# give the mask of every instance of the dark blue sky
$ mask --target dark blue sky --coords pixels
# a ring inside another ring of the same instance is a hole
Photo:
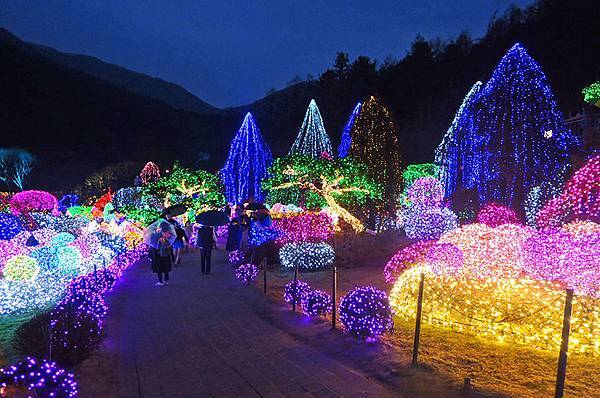
[[[400,59],[419,32],[428,39],[433,37],[452,38],[462,30],[467,30],[476,38],[482,36],[493,12],[503,13],[509,4],[526,5],[531,0],[383,0],[347,1],[249,0],[245,1],[157,0],[0,0],[0,24],[25,40],[52,46],[62,51],[88,54],[122,66],[180,84],[209,103],[221,107],[245,104],[262,97],[270,87],[281,88],[296,75],[304,77],[309,73],[317,76],[332,64],[337,51],[347,51],[352,59],[359,55],[367,55],[381,61],[389,55]]]

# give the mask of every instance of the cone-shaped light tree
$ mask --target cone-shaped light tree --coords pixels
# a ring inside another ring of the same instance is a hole
[[[156,164],[149,160],[145,165],[141,171],[139,176],[143,185],[156,181],[161,177],[159,168]]]
[[[503,56],[486,85],[481,90],[467,111],[461,116],[473,121],[463,123],[471,128],[465,134],[467,140],[476,140],[467,144],[473,160],[473,166],[477,168],[477,187],[481,203],[493,201],[511,206],[523,203],[526,195],[529,190],[545,181],[552,180],[561,183],[569,164],[569,152],[578,147],[578,140],[566,126],[563,116],[559,110],[547,79],[539,64],[531,58],[523,46],[517,43]]]
[[[245,117],[243,122],[232,142],[228,157],[224,166],[220,173],[222,179],[224,184],[227,201],[233,203],[240,203],[248,199],[262,202],[265,196],[261,186],[262,180],[266,178],[268,169],[271,165],[273,160],[271,152],[265,143],[252,115],[249,111]]]
[[[362,102],[358,102],[355,107],[348,120],[344,127],[341,138],[341,142],[338,148],[338,158],[345,158],[348,154],[352,141],[351,132],[357,117],[360,112],[362,106]]]
[[[462,183],[464,187],[473,188],[473,182],[477,177],[472,173],[477,170],[471,163],[473,159],[468,155],[473,152],[471,148],[466,148],[465,145],[470,145],[476,142],[475,137],[464,136],[466,132],[473,132],[469,125],[473,120],[464,115],[468,110],[482,87],[482,83],[478,81],[472,87],[463,100],[451,124],[435,152],[435,164],[439,167],[437,176],[442,184],[446,198],[456,190],[458,184]]]
[[[383,187],[384,210],[393,213],[401,193],[402,175],[401,151],[396,122],[381,101],[371,96],[363,105],[351,131],[352,140],[348,156],[361,163],[365,164],[368,169],[368,174]]]
[[[332,148],[330,140],[326,132],[320,112],[314,99],[311,99],[301,127],[297,137],[290,150],[289,154],[300,154],[315,157],[319,157],[325,152],[332,156]]]

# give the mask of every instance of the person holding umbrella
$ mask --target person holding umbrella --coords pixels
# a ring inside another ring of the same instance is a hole
[[[200,224],[197,234],[196,245],[201,251],[201,272],[204,274],[209,274],[211,270],[211,258],[212,250],[217,240],[216,234],[213,227],[227,224],[229,220],[225,213],[215,210],[200,213],[196,218],[196,222]]]
[[[156,273],[158,277],[158,282],[154,285],[159,286],[168,285],[169,279],[169,275],[172,265],[172,254],[171,247],[176,238],[176,233],[174,227],[168,222],[164,220],[158,220],[147,228],[144,232],[144,242],[150,246],[151,268],[152,272]]]

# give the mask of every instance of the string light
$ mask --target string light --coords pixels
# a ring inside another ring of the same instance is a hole
[[[74,398],[78,397],[78,393],[77,384],[73,375],[60,368],[56,363],[44,360],[39,361],[28,356],[25,360],[4,368],[0,368],[0,396],[26,396],[21,394],[27,394],[28,397],[45,397],[68,398]]]
[[[333,306],[333,302],[331,297],[328,293],[321,290],[312,290],[303,296],[301,303],[302,308],[305,313],[311,316],[324,316],[330,314],[332,311]]]
[[[25,255],[18,255],[7,260],[3,269],[2,272],[5,279],[11,281],[30,281],[35,279],[40,272],[40,268],[36,259]]]
[[[273,228],[281,232],[277,239],[277,243],[282,245],[294,242],[318,242],[327,240],[333,237],[335,231],[333,221],[327,214],[311,212],[308,212],[280,218],[273,222]]]
[[[305,282],[298,280],[293,280],[284,285],[284,301],[287,303],[292,304],[295,299],[297,303],[301,303],[304,298],[308,294],[312,291],[311,287]]]
[[[543,182],[541,185],[533,187],[529,192],[524,203],[524,207],[527,226],[528,225],[532,227],[537,227],[537,216],[544,204],[555,197],[560,194],[560,189],[548,182]]]
[[[341,299],[339,310],[340,320],[344,327],[347,333],[365,339],[372,339],[380,335],[393,331],[393,325],[392,312],[386,293],[371,286],[355,287],[345,296]]]
[[[467,188],[473,188],[476,180],[478,168],[475,167],[475,159],[472,155],[477,142],[477,138],[471,134],[470,126],[473,121],[468,112],[482,87],[482,82],[477,81],[471,88],[464,98],[457,111],[451,124],[435,151],[435,163],[439,168],[437,176],[441,182],[444,189],[444,193],[445,197],[449,197],[456,189],[458,184],[462,184]]]
[[[13,213],[22,215],[31,213],[32,212],[51,212],[56,213],[58,210],[58,202],[55,196],[45,191],[29,190],[16,193],[10,200],[10,206]]]
[[[246,263],[248,264],[243,264],[238,267],[234,272],[236,278],[242,282],[242,283],[247,285],[254,281],[258,275],[259,271],[258,267],[250,263]]]
[[[407,193],[409,189],[417,179],[428,177],[435,178],[439,173],[439,167],[432,163],[423,163],[419,164],[414,164],[408,165],[402,173],[404,184],[404,192]]]
[[[521,224],[521,222],[515,212],[515,211],[508,207],[500,204],[492,203],[488,203],[481,209],[477,217],[478,223],[484,224],[491,227],[496,227],[505,224]]]
[[[584,94],[584,100],[589,103],[597,106],[600,107],[600,81],[598,81],[583,89],[582,93]]]
[[[419,281],[421,272],[426,274],[426,293],[424,294],[422,319],[426,324],[494,340],[500,342],[513,342],[536,348],[556,351],[560,348],[564,300],[564,288],[555,282],[539,281],[527,276],[511,278],[435,275],[424,266],[417,266],[406,271],[399,277],[390,294],[390,301],[396,315],[405,320],[414,321]],[[582,296],[576,296],[573,304],[572,325],[568,351],[597,355],[600,351],[600,329],[597,324],[600,308],[598,299]]]
[[[351,131],[352,141],[348,155],[367,167],[368,175],[383,187],[383,197],[386,202],[386,209],[391,212],[396,207],[396,203],[401,192],[402,178],[402,170],[401,153],[397,126],[392,116],[381,101],[371,96],[363,105]]]
[[[463,114],[459,122],[467,140],[466,149],[461,150],[461,155],[474,160],[460,169],[473,175],[472,180],[482,203],[494,202],[512,206],[520,205],[530,189],[551,178],[559,184],[569,166],[569,153],[579,146],[578,138],[566,127],[563,115],[559,111],[546,77],[538,63],[530,57],[524,47],[517,43],[503,56],[488,82],[479,92]],[[547,136],[547,131],[552,131],[551,138]]]
[[[415,243],[401,249],[393,255],[384,268],[384,278],[386,283],[393,284],[402,273],[407,269],[421,263],[424,263],[429,250],[435,243],[435,241],[431,241],[423,240]]]
[[[228,253],[228,261],[235,265],[237,265],[241,264],[245,257],[244,252],[240,250],[235,250]]]
[[[143,185],[146,185],[150,183],[158,181],[161,176],[159,167],[155,163],[148,161],[142,169],[140,173],[140,179]]]
[[[330,140],[325,129],[321,115],[314,99],[311,99],[298,135],[291,148],[288,155],[299,154],[314,157],[320,157],[323,153],[332,154],[332,148]]]
[[[14,237],[22,231],[22,226],[21,222],[18,217],[7,213],[0,213],[0,240],[4,241],[8,241]]]
[[[338,158],[345,158],[348,154],[351,144],[352,140],[351,131],[354,125],[356,119],[361,110],[362,104],[361,102],[358,102],[354,108],[348,120],[343,129],[341,138],[341,142],[338,148]]]
[[[240,203],[251,198],[259,202],[264,202],[265,194],[261,187],[262,180],[268,176],[268,169],[272,163],[272,154],[265,143],[252,115],[248,111],[240,128],[232,141],[227,160],[220,174],[225,186],[225,195],[229,203]]]
[[[280,249],[279,254],[282,267],[292,269],[296,267],[303,271],[313,272],[323,269],[332,265],[335,259],[335,252],[332,246],[326,243],[316,243],[302,242],[300,243],[290,243],[286,244]]]
[[[366,168],[349,158],[332,160],[321,158],[313,158],[301,155],[294,155],[284,158],[276,159],[271,170],[271,177],[264,182],[264,187],[269,193],[270,202],[295,202],[309,209],[320,209],[326,205],[333,212],[346,222],[356,231],[360,232],[365,229],[361,221],[347,210],[343,205],[364,205],[368,198],[375,199],[380,198],[382,188],[367,175]]]
[[[67,210],[69,208],[77,205],[77,203],[79,200],[79,195],[75,194],[64,194],[58,202],[58,211],[64,214]]]

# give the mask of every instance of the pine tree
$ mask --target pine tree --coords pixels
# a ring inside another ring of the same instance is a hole
[[[252,115],[249,111],[245,117],[243,122],[232,142],[227,160],[220,174],[225,186],[226,197],[228,202],[233,203],[240,203],[248,199],[252,199],[262,202],[265,196],[261,186],[263,179],[267,177],[267,171],[272,163],[272,155],[269,149],[266,145]]]
[[[472,125],[466,133],[468,156],[472,156],[474,167],[478,169],[476,182],[481,202],[498,202],[509,206],[523,203],[526,193],[533,187],[545,181],[561,182],[569,165],[569,152],[578,146],[578,140],[567,128],[562,114],[558,108],[547,79],[538,63],[530,57],[524,47],[517,43],[503,56],[490,79],[481,90],[467,112],[463,112],[463,118],[472,118]]]
[[[392,212],[395,208],[401,192],[402,174],[401,152],[396,123],[391,114],[379,100],[372,96],[363,105],[351,131],[352,140],[349,153],[350,157],[366,165],[370,176],[385,188],[383,197],[385,210]]]
[[[350,134],[355,122],[357,117],[360,112],[362,106],[362,102],[358,102],[350,116],[343,130],[341,138],[341,142],[338,148],[338,158],[345,158],[348,154],[351,145],[352,139]]]
[[[475,169],[469,164],[471,159],[467,155],[472,152],[464,145],[474,142],[473,137],[465,137],[464,132],[471,131],[462,123],[470,123],[470,120],[463,115],[467,111],[481,89],[482,84],[479,80],[472,87],[463,100],[451,124],[435,152],[435,164],[439,166],[438,177],[444,189],[445,196],[448,197],[456,190],[458,184],[462,182],[464,187],[472,188],[472,173]],[[461,176],[461,171],[465,171],[463,183]]]
[[[326,132],[320,112],[314,99],[311,99],[301,127],[298,135],[290,150],[289,154],[300,154],[315,157],[319,157],[325,152],[332,156],[332,148],[330,140]]]

